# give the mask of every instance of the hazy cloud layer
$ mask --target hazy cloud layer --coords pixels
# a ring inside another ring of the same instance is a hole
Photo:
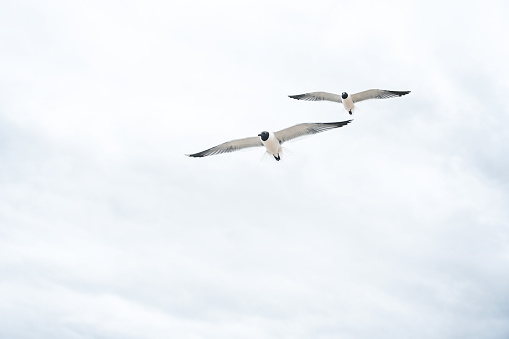
[[[0,4],[0,325],[0,338],[503,338],[509,336],[509,174],[509,109],[505,94],[509,89],[509,45],[502,42],[509,12],[505,2],[469,2],[459,6],[442,2],[231,2],[91,2],[29,1]],[[310,91],[355,92],[371,88],[413,91],[403,98],[362,102],[351,125],[289,144],[283,161],[262,160],[262,149],[198,159],[183,156],[232,139],[255,135],[264,130],[276,130],[302,122],[342,121],[350,118],[340,105],[326,102],[299,102],[286,96]]]

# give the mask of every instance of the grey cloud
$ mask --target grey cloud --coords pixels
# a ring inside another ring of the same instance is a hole
[[[347,4],[321,2],[310,8],[307,3],[277,4],[252,3],[128,4],[121,9],[111,3],[90,2],[85,6],[51,1],[24,6],[13,4],[0,13],[11,34],[0,37],[3,64],[0,103],[0,336],[15,338],[138,338],[142,337],[225,338],[369,338],[376,337],[399,338],[505,338],[509,330],[507,323],[507,205],[506,118],[505,47],[486,37],[507,25],[493,9],[470,4],[464,7],[465,19],[457,18],[456,7],[442,6],[438,15],[433,4]],[[262,151],[256,150],[191,160],[183,155],[218,142],[302,122],[339,121],[349,117],[335,104],[296,102],[286,95],[303,91],[360,91],[371,87],[413,91],[409,96],[383,101],[366,101],[348,127],[287,145],[290,151],[283,162],[259,161]],[[483,26],[489,34],[477,35],[470,19]],[[355,15],[365,5],[375,9]],[[492,54],[490,65],[482,64]]]

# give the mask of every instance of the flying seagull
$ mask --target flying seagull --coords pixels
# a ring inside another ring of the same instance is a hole
[[[344,92],[340,95],[331,93],[323,92],[314,92],[296,95],[289,95],[289,97],[295,99],[299,100],[314,101],[321,101],[323,100],[336,102],[343,103],[344,108],[345,108],[351,116],[355,108],[355,103],[365,100],[372,99],[384,99],[394,97],[399,97],[410,93],[410,91],[398,91],[374,89],[370,89],[365,91],[350,95],[346,92]]]
[[[186,156],[195,157],[203,157],[218,154],[233,152],[244,148],[259,147],[264,146],[267,153],[272,155],[278,162],[280,159],[280,154],[282,150],[281,144],[287,141],[307,135],[315,134],[346,125],[353,120],[325,123],[303,123],[275,132],[262,131],[257,137],[251,137],[229,141],[195,154],[189,154]]]

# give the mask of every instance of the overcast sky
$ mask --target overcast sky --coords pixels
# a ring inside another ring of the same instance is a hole
[[[26,1],[0,2],[0,338],[254,338],[509,338],[509,51],[509,6],[506,1],[283,1]],[[263,148],[203,158],[185,157],[229,140],[281,129],[297,123],[343,121],[351,118],[339,103],[293,101],[287,95],[318,91],[354,93],[371,88],[413,91],[405,97],[361,102],[350,125],[288,144],[282,162],[263,158]]]

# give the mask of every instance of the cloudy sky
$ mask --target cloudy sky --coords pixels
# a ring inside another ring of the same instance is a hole
[[[0,338],[346,338],[507,338],[509,334],[509,207],[509,45],[505,41],[509,26],[509,5],[504,1],[469,1],[461,3],[438,1],[56,1],[3,1],[0,5]],[[199,159],[184,156],[235,138],[253,136],[264,130],[275,131],[297,123],[341,121],[350,118],[340,105],[328,102],[303,102],[286,97],[310,91],[357,92],[371,88],[413,91],[402,98],[361,102],[351,125],[287,144],[283,161],[263,158],[263,148]]]

